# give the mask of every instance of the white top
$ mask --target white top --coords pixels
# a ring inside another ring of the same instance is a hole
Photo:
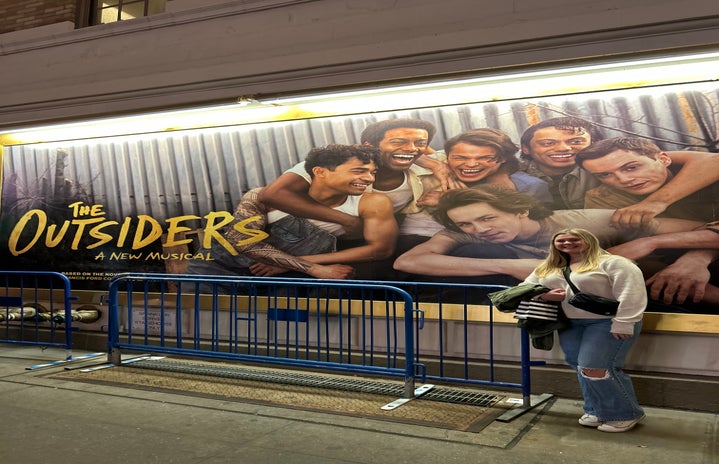
[[[333,209],[355,216],[359,216],[359,204],[361,199],[361,195],[349,195],[343,204],[333,207]],[[340,224],[312,219],[308,219],[308,221],[323,230],[335,236],[340,236],[344,234],[345,230]],[[268,223],[273,223],[289,215],[289,214],[279,210],[270,210],[267,215]]]
[[[439,223],[426,211],[419,211],[421,212],[405,215],[400,226],[400,235],[417,235],[431,237],[435,235],[438,231],[444,230],[444,226]]]
[[[397,212],[409,204],[414,199],[412,188],[408,178],[408,174],[405,170],[404,175],[404,180],[402,184],[396,188],[390,191],[385,191],[373,188],[366,190],[386,194],[392,202],[394,212]],[[305,168],[305,162],[303,161],[290,168],[285,172],[291,172],[304,178],[309,183],[311,183],[311,177]]]
[[[291,172],[300,176],[304,178],[307,182],[311,184],[312,179],[309,173],[306,171],[305,167],[305,163],[306,162],[302,161],[286,171],[287,172]]]
[[[384,191],[377,189],[373,189],[374,192],[382,193],[388,196],[392,203],[394,212],[397,212],[401,210],[411,202],[414,198],[413,191],[408,179],[408,172],[404,171],[404,179],[401,185],[396,188],[389,191]]]
[[[588,319],[608,317],[613,317],[611,332],[617,333],[632,334],[634,323],[641,321],[648,301],[645,282],[641,270],[630,260],[617,255],[609,255],[602,258],[598,269],[586,272],[571,272],[570,277],[575,286],[583,292],[590,293],[620,301],[616,316],[601,316],[572,306],[566,301],[574,295],[561,271],[540,278],[533,272],[525,279],[525,283],[541,284],[551,289],[563,288],[567,295],[561,306],[569,319]]]

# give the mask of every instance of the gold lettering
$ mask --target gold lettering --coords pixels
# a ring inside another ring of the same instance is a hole
[[[17,256],[31,249],[39,239],[47,223],[47,217],[44,211],[40,210],[30,210],[22,216],[13,229],[9,238],[9,250],[13,256]],[[36,217],[38,222],[35,234],[26,247],[19,249],[17,248],[19,239],[25,227],[33,217]]]
[[[193,240],[186,237],[186,239],[176,240],[175,235],[179,233],[186,232],[192,230],[188,227],[178,225],[179,222],[187,220],[200,219],[200,216],[188,215],[180,216],[167,219],[166,221],[169,225],[168,228],[166,241],[163,245],[163,247],[169,247],[189,243]]]
[[[159,238],[162,234],[162,228],[158,221],[147,215],[140,215],[138,218],[138,225],[133,242],[132,248],[134,251],[150,244]],[[148,235],[143,238],[142,235],[147,222],[151,227]]]
[[[113,236],[110,234],[102,232],[101,229],[105,228],[105,227],[119,224],[115,221],[107,221],[94,227],[90,230],[89,235],[94,238],[99,240],[95,243],[87,246],[87,249],[93,249],[97,247],[101,246],[113,240]]]
[[[95,224],[103,221],[104,219],[103,217],[88,219],[73,219],[72,224],[78,226],[71,246],[71,250],[77,250],[79,246],[79,243],[84,233],[85,227],[87,225]]]
[[[106,220],[102,205],[87,205],[82,202],[75,202],[68,206],[72,211],[74,219],[58,224],[48,224],[48,217],[44,211],[37,209],[28,211],[18,220],[9,237],[8,246],[12,255],[17,256],[32,249],[45,234],[44,243],[47,248],[57,247],[64,240],[71,225],[76,228],[70,246],[71,250],[78,250],[83,239],[86,235],[95,240],[85,246],[89,250],[110,243],[115,239],[117,248],[124,247],[134,223],[134,217],[125,217],[121,224],[113,220]],[[204,236],[202,244],[203,248],[210,249],[214,240],[235,257],[239,254],[235,247],[253,244],[266,239],[269,235],[263,230],[253,229],[248,226],[262,217],[254,216],[235,223],[233,229],[242,234],[243,238],[234,244],[225,237],[221,230],[234,221],[232,214],[226,211],[210,212],[205,217]],[[132,249],[136,250],[148,246],[160,238],[163,232],[163,225],[149,215],[138,215],[137,225],[132,242]],[[166,219],[167,227],[167,238],[162,247],[170,247],[191,243],[192,238],[179,238],[184,233],[193,229],[180,223],[203,219],[195,215],[184,215]],[[203,254],[181,256],[180,259],[203,259]],[[33,235],[24,243],[20,243],[24,235]],[[119,226],[118,233],[114,234],[114,226]],[[36,227],[34,233],[30,234],[32,226]]]
[[[131,217],[126,217],[123,222],[122,227],[121,225],[120,231],[117,242],[117,247],[123,247],[126,239],[129,232],[129,228],[131,224]]]
[[[232,222],[233,216],[228,212],[222,212],[211,212],[205,216],[207,221],[204,230],[203,248],[210,249],[213,239],[220,243],[226,250],[234,256],[238,256],[238,253],[232,245],[226,240],[224,235],[218,230]]]
[[[54,236],[57,226],[54,224],[47,226],[47,232],[45,242],[46,247],[51,248],[57,246],[61,242],[65,235],[70,224],[69,221],[64,221],[58,233]]]
[[[91,216],[95,217],[104,215],[105,214],[102,210],[102,205],[98,204],[93,205],[89,206],[80,201],[68,205],[68,208],[72,209],[74,218],[82,216]]]
[[[254,216],[238,222],[232,227],[237,231],[243,234],[250,236],[249,238],[241,240],[234,245],[241,246],[253,244],[261,241],[270,236],[269,234],[263,230],[247,228],[244,226],[260,219],[260,216]]]

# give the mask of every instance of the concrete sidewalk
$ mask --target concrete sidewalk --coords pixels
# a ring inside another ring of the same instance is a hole
[[[0,344],[0,416],[3,424],[0,442],[0,464],[62,462],[103,464],[148,463],[245,463],[249,464],[304,463],[320,464],[349,463],[384,464],[421,463],[498,463],[507,464],[590,463],[719,464],[719,414],[647,408],[647,419],[631,432],[616,434],[604,433],[576,424],[582,410],[579,401],[556,398],[508,423],[495,421],[478,433],[463,432],[397,423],[147,390],[84,383],[48,378],[46,374],[63,369],[63,365],[28,371],[29,366],[62,359],[64,351],[28,346]]]

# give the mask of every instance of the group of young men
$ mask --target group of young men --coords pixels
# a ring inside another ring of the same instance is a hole
[[[651,298],[670,304],[719,302],[711,271],[719,252],[719,236],[711,223],[719,219],[715,210],[719,172],[719,156],[711,153],[686,151],[664,152],[648,140],[634,137],[599,140],[595,126],[580,118],[563,117],[545,120],[526,129],[517,147],[503,131],[486,128],[473,129],[450,138],[439,152],[429,147],[437,129],[430,122],[416,119],[391,119],[367,125],[357,145],[332,145],[311,150],[306,161],[290,169],[267,186],[244,194],[225,236],[236,245],[237,254],[213,249],[214,261],[192,263],[188,272],[207,274],[232,274],[266,276],[293,275],[340,279],[347,278],[402,280],[443,278],[482,283],[506,283],[523,280],[548,252],[550,238],[557,229],[580,226],[595,233],[609,250],[643,262]],[[259,230],[266,232],[268,239],[256,242],[249,240]]]

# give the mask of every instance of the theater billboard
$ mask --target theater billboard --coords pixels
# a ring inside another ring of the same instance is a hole
[[[232,115],[227,123],[209,124],[201,114],[188,116],[192,122],[181,125],[172,122],[175,114],[155,115],[138,128],[126,129],[122,120],[107,123],[98,134],[84,126],[42,129],[61,131],[50,137],[20,131],[3,137],[0,227],[0,251],[4,269],[49,270],[65,273],[77,289],[103,290],[114,275],[124,272],[186,273],[191,263],[215,261],[211,245],[233,248],[224,238],[224,229],[232,220],[235,208],[247,191],[265,186],[302,160],[312,148],[332,144],[358,144],[366,126],[388,119],[407,118],[431,122],[438,130],[429,143],[428,154],[442,161],[447,140],[473,129],[488,128],[501,131],[519,147],[514,155],[523,171],[533,154],[521,138],[531,126],[552,118],[579,118],[592,124],[592,141],[621,137],[648,141],[671,158],[666,183],[697,160],[711,167],[719,147],[719,82],[713,80],[615,88],[585,85],[578,90],[535,90],[532,96],[525,87],[512,93],[509,83],[490,94],[481,93],[491,84],[459,87],[462,98],[445,96],[442,89],[410,90],[399,100],[383,88],[371,93],[332,98],[332,110],[324,101],[298,109],[290,103],[245,97],[221,111]],[[715,313],[719,299],[719,275],[715,263],[681,258],[698,252],[692,243],[675,241],[671,249],[652,250],[652,265],[644,267],[648,279],[655,275],[683,275],[707,290],[697,303],[676,303],[658,309],[679,312]],[[691,232],[719,219],[719,168],[708,168],[692,178],[676,207],[657,212],[657,219],[686,219],[686,228],[677,230]],[[544,205],[553,209],[603,210],[622,207],[601,204],[613,187],[606,173],[593,177],[593,204]],[[361,278],[382,280],[397,275],[385,272],[392,264],[370,268]],[[629,242],[642,234],[628,233],[623,242]],[[472,283],[472,277],[457,276],[457,281]],[[634,195],[637,203],[651,194]],[[579,79],[591,79],[592,73],[584,73]],[[442,281],[454,280],[450,272]],[[418,276],[426,281],[437,276]],[[379,107],[368,104],[380,100]]]

